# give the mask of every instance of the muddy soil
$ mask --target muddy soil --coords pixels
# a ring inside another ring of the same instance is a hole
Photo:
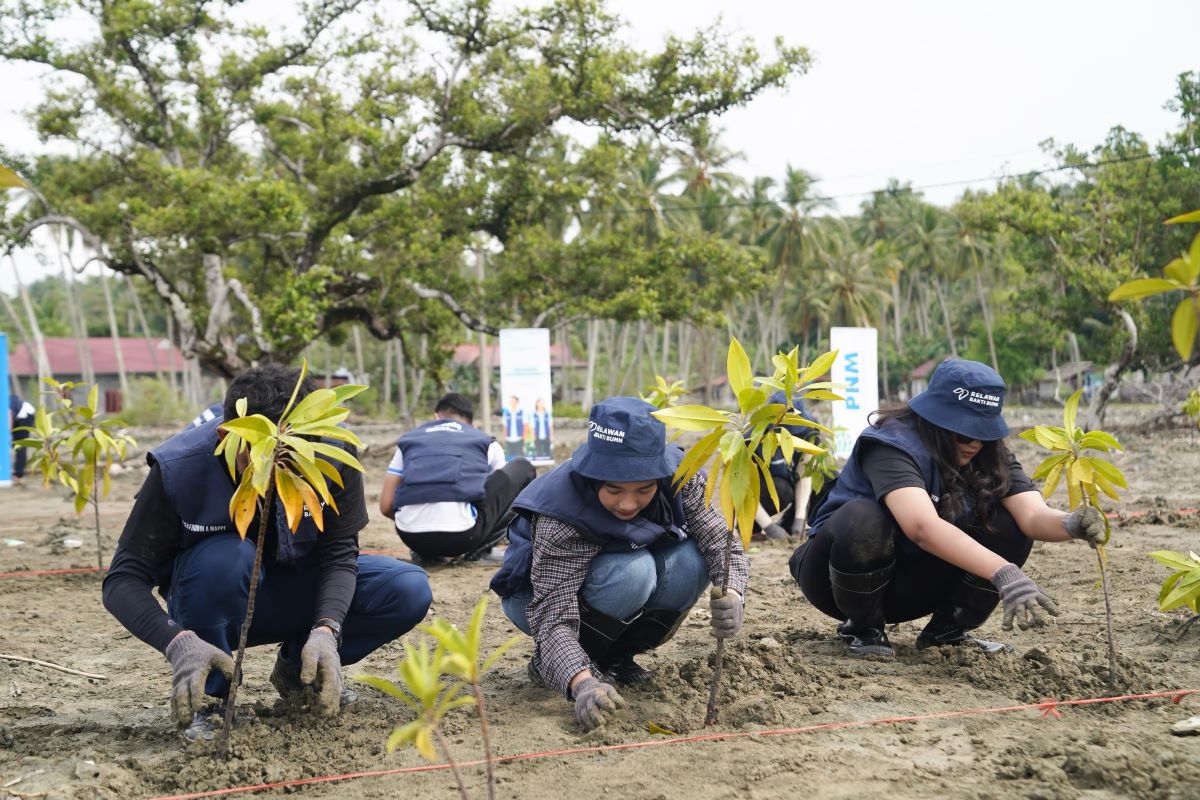
[[[898,656],[887,662],[849,660],[833,637],[834,622],[808,606],[786,572],[789,547],[754,543],[748,613],[743,635],[729,646],[719,731],[738,733],[1129,693],[1200,687],[1200,625],[1176,644],[1166,637],[1183,617],[1156,611],[1157,587],[1166,572],[1144,554],[1154,549],[1200,550],[1200,515],[1181,510],[1200,508],[1200,445],[1184,431],[1143,436],[1121,435],[1130,450],[1116,459],[1130,480],[1109,554],[1121,678],[1115,690],[1107,685],[1102,603],[1093,552],[1079,545],[1048,545],[1035,548],[1026,571],[1059,601],[1063,613],[1048,630],[1003,632],[996,614],[979,633],[1014,645],[1014,653],[989,658],[967,650],[916,651],[914,641],[922,620],[890,631]],[[549,757],[499,765],[498,796],[508,798],[612,797],[781,798],[1062,798],[1200,798],[1200,737],[1173,737],[1169,725],[1200,710],[1199,697],[1062,708],[1061,717],[1032,710]],[[400,702],[365,688],[356,711],[330,723],[316,723],[279,709],[267,678],[274,655],[272,647],[248,652],[242,701],[253,714],[235,731],[232,760],[216,763],[201,746],[184,747],[167,718],[170,672],[163,657],[132,637],[101,608],[97,575],[84,573],[0,579],[0,653],[36,658],[107,676],[101,681],[0,659],[0,797],[65,800],[173,795],[335,774],[394,770],[426,764],[413,750],[385,753],[387,734],[411,716]],[[696,608],[674,641],[644,660],[657,674],[647,686],[624,692],[629,705],[612,724],[588,735],[578,732],[564,698],[530,685],[524,670],[532,645],[523,640],[489,676],[486,692],[496,752],[505,755],[656,740],[648,722],[682,735],[702,734],[712,646],[705,609]],[[21,545],[0,547],[0,572],[93,567],[97,560],[90,515],[78,520],[60,492],[35,485],[0,493],[0,536]],[[438,771],[366,777],[293,789],[313,798],[456,797],[453,775]],[[492,574],[487,566],[457,566],[433,570],[434,614],[462,623]],[[105,554],[110,554],[142,475],[133,468],[118,477],[102,515]],[[447,724],[448,741],[459,761],[478,757],[481,747],[473,714],[460,709]],[[394,430],[366,428],[369,507],[386,465]],[[407,555],[385,520],[375,515],[362,537],[363,548]],[[347,672],[389,675],[402,649],[396,641]],[[495,645],[516,632],[492,602],[488,640]],[[1009,412],[1015,428],[1052,420],[1053,412]],[[473,797],[484,797],[482,768],[468,767],[462,773]],[[1030,470],[1038,458],[1026,443],[1013,442]]]

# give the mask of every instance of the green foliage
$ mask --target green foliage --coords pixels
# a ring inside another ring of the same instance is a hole
[[[744,546],[748,546],[760,497],[760,472],[777,508],[779,504],[769,472],[769,463],[778,449],[790,464],[795,450],[814,456],[828,451],[795,436],[780,426],[793,425],[815,428],[829,433],[828,429],[803,417],[788,405],[767,402],[771,394],[782,390],[790,398],[830,400],[843,399],[830,391],[832,384],[816,380],[827,373],[837,352],[825,353],[806,367],[800,367],[798,349],[776,355],[772,360],[775,370],[771,377],[753,377],[749,358],[738,340],[732,337],[727,358],[728,383],[738,399],[738,409],[732,411],[715,409],[701,405],[680,405],[653,412],[670,428],[704,435],[688,449],[673,479],[681,486],[706,466],[708,475],[706,502],[710,502],[715,491],[729,528],[739,530]]]
[[[1162,550],[1149,553],[1150,557],[1174,571],[1163,583],[1158,597],[1159,609],[1164,612],[1183,607],[1190,609],[1195,614],[1200,614],[1200,556],[1193,552],[1185,554],[1173,551]]]
[[[1191,390],[1182,407],[1182,411],[1186,415],[1200,428],[1200,388]]]
[[[1069,508],[1073,510],[1084,503],[1100,509],[1098,494],[1102,493],[1114,500],[1120,499],[1117,489],[1127,488],[1127,482],[1121,471],[1104,458],[1086,451],[1094,451],[1106,453],[1123,449],[1115,437],[1101,430],[1084,432],[1076,423],[1079,402],[1082,396],[1082,390],[1078,390],[1066,401],[1062,426],[1037,426],[1020,434],[1020,437],[1043,447],[1053,453],[1034,470],[1032,478],[1044,480],[1043,496],[1049,498],[1064,479],[1067,488]],[[1112,533],[1106,518],[1104,545]]]
[[[138,378],[131,382],[131,399],[122,411],[123,418],[131,425],[158,426],[178,423],[189,418],[190,410],[184,403],[177,392],[165,381],[152,378]]]
[[[642,399],[660,409],[666,408],[676,405],[679,399],[688,393],[682,380],[668,382],[662,375],[656,375],[654,384],[647,387],[640,395]]]
[[[1193,238],[1190,249],[1164,266],[1164,278],[1145,278],[1128,281],[1111,292],[1108,298],[1110,302],[1125,300],[1140,300],[1153,296],[1181,290],[1186,294],[1176,306],[1172,315],[1170,327],[1172,342],[1176,351],[1185,363],[1190,361],[1197,336],[1200,331],[1200,232]],[[1170,219],[1167,223],[1200,221],[1200,211]]]

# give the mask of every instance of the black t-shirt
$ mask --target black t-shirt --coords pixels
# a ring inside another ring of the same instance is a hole
[[[154,464],[138,494],[119,541],[103,585],[103,601],[106,608],[135,636],[162,652],[181,629],[166,613],[152,594],[155,584],[163,591],[178,551],[179,518],[166,497],[159,467]],[[357,574],[358,533],[368,522],[361,472],[346,468],[343,472],[344,488],[329,484],[330,491],[340,513],[327,513],[324,518],[325,530],[318,536],[317,550],[320,568],[316,607],[313,622],[323,617],[343,622],[355,591]],[[274,526],[269,526],[268,540],[264,544],[264,560],[269,568],[275,552]],[[250,525],[247,538],[253,540],[258,528],[257,520]]]
[[[915,460],[903,450],[879,441],[867,440],[861,444],[860,462],[866,477],[872,487],[876,500],[882,501],[883,497],[896,489],[912,487],[925,488],[925,481]],[[1036,491],[1036,487],[1026,474],[1015,456],[1010,451],[1008,463],[1010,475],[1010,485],[1005,497],[1028,491]]]

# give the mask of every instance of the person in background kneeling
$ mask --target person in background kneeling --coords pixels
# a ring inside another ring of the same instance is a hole
[[[1045,624],[1044,613],[1059,614],[1054,601],[1021,570],[1035,540],[1054,542],[1082,539],[1093,545],[1105,530],[1102,515],[1090,506],[1068,514],[1049,508],[1003,440],[1010,430],[1001,415],[1006,387],[1000,375],[982,363],[957,359],[944,361],[933,373],[928,389],[897,410],[880,412],[859,437],[847,463],[833,487],[813,513],[812,538],[793,553],[788,566],[807,599],[822,612],[841,621],[837,630],[853,656],[894,655],[883,625],[933,615],[917,638],[917,647],[970,644],[994,653],[1010,647],[968,636],[1002,602],[1004,610],[1003,629],[1010,630],[1015,619],[1021,628]]]
[[[614,684],[640,684],[652,675],[632,657],[668,642],[709,583],[721,585],[729,530],[718,513],[705,503],[705,475],[697,474],[676,492],[671,481],[683,452],[666,444],[664,425],[651,415],[655,407],[635,397],[614,397],[593,406],[586,440],[565,463],[534,481],[517,497],[504,563],[490,584],[503,599],[504,612],[517,627],[534,638],[535,650],[528,670],[535,683],[561,691],[574,702],[576,719],[584,729],[594,728],[623,701]],[[741,630],[744,597],[749,563],[735,536],[727,594],[710,598],[713,634],[727,639]]]

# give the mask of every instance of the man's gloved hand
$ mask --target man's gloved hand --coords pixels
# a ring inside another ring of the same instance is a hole
[[[1064,528],[1072,538],[1084,540],[1094,549],[1103,538],[1105,533],[1105,519],[1099,510],[1091,506],[1084,506],[1068,514],[1063,518],[1062,523]]]
[[[1059,611],[1054,600],[1047,595],[1015,564],[1008,563],[996,571],[991,580],[998,590],[1003,607],[1003,629],[1012,630],[1014,617],[1019,628],[1041,627],[1046,622],[1043,610],[1054,616],[1058,615]]]
[[[713,635],[719,638],[731,638],[739,632],[744,620],[744,605],[742,597],[735,591],[730,590],[724,595],[720,595],[718,590],[714,588],[710,596],[711,625],[713,630]]]
[[[301,682],[308,686],[312,686],[316,694],[316,706],[320,713],[326,716],[335,716],[340,710],[340,701],[343,685],[340,659],[334,634],[326,628],[319,627],[312,630],[301,653]]]
[[[771,523],[762,529],[764,536],[769,540],[788,540],[788,534],[785,528],[776,523]]]
[[[586,677],[577,684],[574,690],[575,704],[575,718],[585,731],[590,731],[604,722],[606,713],[625,706],[625,701],[611,684],[603,682],[594,677]]]
[[[205,684],[212,669],[221,670],[232,682],[234,673],[234,660],[232,656],[198,637],[194,632],[187,630],[177,635],[164,650],[173,671],[173,682],[171,696],[171,712],[178,726],[183,727],[190,723],[195,713],[204,706]]]

